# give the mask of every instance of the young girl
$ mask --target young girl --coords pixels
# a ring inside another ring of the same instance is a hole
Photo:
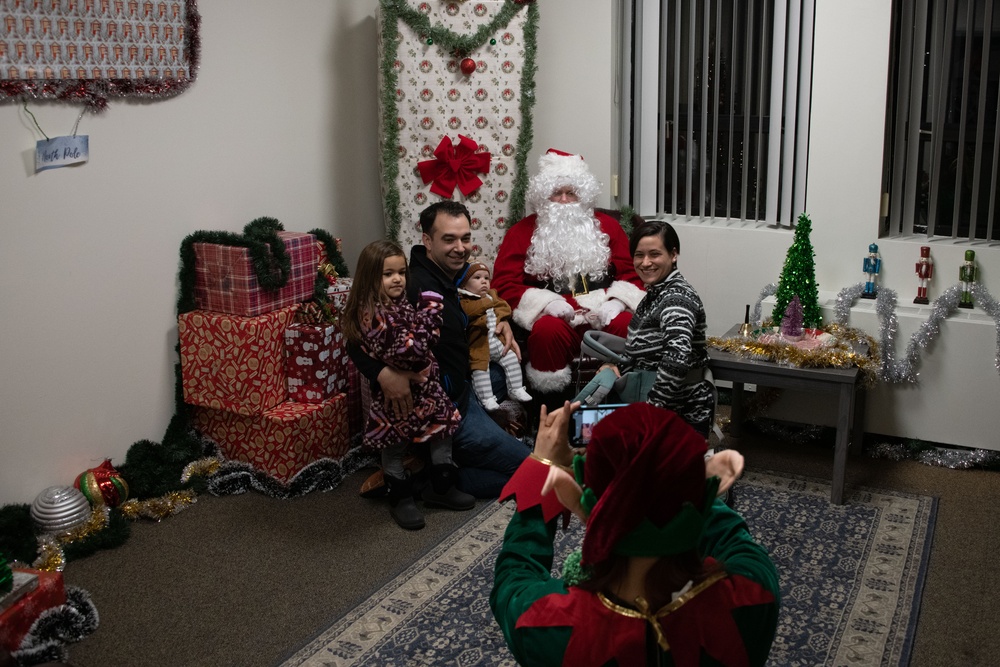
[[[525,388],[519,360],[512,349],[503,354],[503,344],[495,333],[498,320],[511,315],[511,308],[490,286],[490,271],[484,263],[472,262],[460,282],[459,291],[461,305],[469,320],[468,329],[470,360],[473,387],[484,408],[488,411],[499,410],[499,403],[494,394],[489,371],[490,360],[499,362],[505,373],[509,396],[518,402],[530,402],[532,398]]]
[[[360,254],[351,290],[341,318],[341,327],[348,342],[357,344],[369,355],[396,369],[418,372],[426,378],[425,383],[411,383],[413,410],[399,419],[387,405],[379,383],[371,383],[372,400],[365,439],[368,445],[381,451],[381,460],[391,506],[390,514],[401,528],[414,530],[424,527],[424,519],[414,500],[413,485],[403,466],[404,453],[411,442],[427,443],[431,460],[431,485],[421,493],[426,505],[466,511],[474,506],[474,498],[455,487],[457,469],[452,460],[452,434],[460,423],[460,414],[440,384],[438,366],[430,350],[439,338],[443,307],[441,295],[431,292],[421,294],[416,309],[406,298],[407,263],[401,248],[390,240],[371,242]]]

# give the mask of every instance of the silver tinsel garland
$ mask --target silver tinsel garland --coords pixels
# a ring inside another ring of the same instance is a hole
[[[902,360],[896,358],[895,342],[898,326],[896,311],[897,300],[895,291],[887,288],[879,288],[876,297],[875,309],[880,323],[880,362],[879,379],[889,383],[916,382],[919,374],[916,370],[921,352],[927,348],[939,334],[941,322],[957,310],[963,287],[958,284],[949,288],[932,303],[930,316],[918,328],[911,337]],[[971,290],[976,305],[993,318],[996,324],[997,333],[995,366],[1000,373],[1000,305],[981,284],[973,283]],[[865,284],[859,283],[843,289],[837,296],[835,308],[835,317],[838,324],[846,326],[850,316],[850,310],[863,291]]]
[[[754,326],[760,327],[762,320],[762,301],[767,298],[776,294],[778,287],[777,283],[769,283],[762,289],[758,298],[754,306],[750,322]]]

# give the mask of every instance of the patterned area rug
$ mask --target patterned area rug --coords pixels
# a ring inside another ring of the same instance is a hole
[[[760,541],[770,550],[781,577],[782,603],[778,632],[768,664],[783,667],[905,665],[909,663],[936,512],[935,498],[870,489],[854,489],[841,507],[829,504],[830,483],[818,480],[752,471],[739,481],[735,505]],[[493,566],[512,507],[490,504],[468,523],[468,531],[455,533],[289,658],[281,667],[459,665],[463,666],[515,666],[487,604]],[[569,530],[558,535],[556,567],[561,568],[563,556],[579,546],[583,527],[574,519]]]

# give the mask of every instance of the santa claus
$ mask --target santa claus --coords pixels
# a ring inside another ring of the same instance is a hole
[[[618,221],[593,209],[601,187],[582,157],[551,149],[539,159],[539,172],[528,182],[527,205],[533,213],[509,229],[499,249],[494,268],[494,289],[511,305],[513,321],[528,332],[526,373],[529,384],[541,393],[550,394],[563,392],[571,382],[569,363],[578,356],[584,332],[592,327],[625,337],[632,313],[644,295],[641,282],[634,270],[629,250],[629,241]]]

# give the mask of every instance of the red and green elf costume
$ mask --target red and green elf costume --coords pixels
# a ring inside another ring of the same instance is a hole
[[[554,494],[540,495],[550,464],[536,458],[527,458],[505,488],[500,500],[516,497],[517,510],[507,529],[502,550],[495,567],[495,580],[489,604],[519,665],[583,667],[694,666],[749,666],[765,664],[778,623],[778,575],[764,548],[752,539],[742,518],[714,497],[717,484],[704,482],[704,440],[672,412],[637,403],[606,417],[596,428],[583,474],[577,464],[577,478],[586,477],[583,505],[589,512],[582,557],[584,565],[598,562],[612,553],[627,555],[671,554],[693,547],[708,561],[719,561],[724,569],[684,589],[679,597],[661,609],[650,610],[641,599],[627,602],[572,586],[551,574],[556,523],[564,509]],[[697,470],[698,462],[700,457],[700,485],[678,477],[678,470]],[[685,440],[687,452],[679,460],[674,451],[678,440]],[[612,444],[596,452],[594,442]],[[621,445],[640,440],[631,450]]]

